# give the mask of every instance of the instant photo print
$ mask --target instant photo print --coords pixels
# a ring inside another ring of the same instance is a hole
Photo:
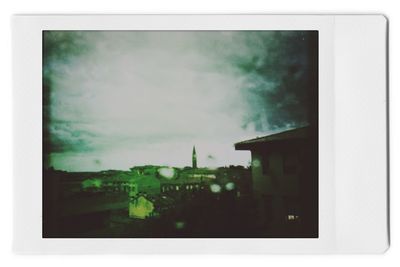
[[[14,218],[14,251],[21,253],[350,253],[382,253],[389,247],[387,97],[387,19],[380,15],[15,15],[13,19],[15,209]]]

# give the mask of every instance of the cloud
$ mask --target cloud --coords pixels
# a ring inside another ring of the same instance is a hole
[[[191,146],[196,145],[204,154],[203,164],[208,164],[207,155],[214,154],[214,165],[247,164],[250,154],[233,150],[233,143],[274,131],[307,123],[307,93],[305,89],[308,68],[311,63],[307,61],[305,40],[308,33],[294,32],[283,33],[275,32],[126,32],[45,32],[45,51],[44,74],[48,91],[48,118],[44,128],[49,131],[51,145],[49,151],[52,164],[61,169],[78,170],[105,168],[127,168],[137,164],[148,164],[189,165]],[[199,164],[203,160],[200,153]]]

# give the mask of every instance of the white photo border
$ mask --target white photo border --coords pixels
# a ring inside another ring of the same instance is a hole
[[[306,15],[18,15],[13,17],[14,151],[14,251],[21,253],[46,253],[50,254],[71,253],[77,254],[98,253],[241,253],[245,254],[280,253],[382,252],[388,248],[387,200],[386,107],[386,48],[385,43],[386,19],[380,15],[361,16]],[[319,31],[319,238],[189,238],[184,239],[176,238],[90,238],[42,238],[42,32],[51,30],[176,30],[264,30],[310,30]],[[364,150],[360,151],[353,149],[361,146],[368,140],[380,139],[375,143],[369,142],[370,148],[377,155],[372,162]],[[369,136],[359,136],[355,144],[345,140],[344,132],[350,131],[351,137],[371,128],[376,123],[376,129],[369,132]],[[371,53],[372,62],[376,65],[365,68],[358,57]],[[345,171],[368,166],[366,172],[348,171],[353,175],[372,175],[367,177],[352,176]],[[374,38],[360,48],[356,46],[365,38],[364,34]],[[357,66],[363,70],[350,77],[347,73]],[[366,23],[371,27],[368,32],[357,30]],[[376,204],[368,207],[361,206],[364,200]],[[354,40],[345,34],[348,24]],[[364,181],[354,195],[360,178]],[[365,111],[364,101],[372,107]],[[347,52],[345,45],[354,41]],[[365,79],[361,84],[358,80],[361,75]],[[348,89],[344,83],[350,83],[353,87]],[[366,111],[370,118],[363,117]],[[350,165],[349,160],[358,160]],[[366,224],[358,225],[359,220]]]

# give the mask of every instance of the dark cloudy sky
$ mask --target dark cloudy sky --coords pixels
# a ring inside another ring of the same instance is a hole
[[[51,167],[72,171],[118,169],[127,169],[135,165],[152,164],[179,166],[190,166],[192,146],[196,144],[199,166],[247,165],[250,159],[250,152],[234,150],[233,144],[246,139],[308,124],[308,107],[309,95],[307,89],[313,63],[309,55],[310,39],[314,32],[218,32],[110,32],[53,32],[44,32],[44,50],[43,59],[45,148]]]

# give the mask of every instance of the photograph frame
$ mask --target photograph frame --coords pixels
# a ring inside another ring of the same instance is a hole
[[[13,17],[14,69],[14,111],[15,155],[24,155],[15,157],[15,206],[14,249],[19,252],[32,253],[322,253],[344,251],[381,251],[387,248],[388,242],[386,218],[383,218],[387,211],[386,192],[386,180],[368,179],[370,183],[361,193],[368,196],[370,186],[376,183],[380,193],[376,196],[377,204],[375,208],[381,212],[369,214],[375,223],[357,231],[364,233],[377,224],[379,228],[368,243],[356,237],[350,248],[346,243],[348,227],[341,216],[349,215],[340,199],[349,197],[349,192],[338,194],[343,188],[336,175],[339,166],[335,160],[339,157],[336,150],[338,134],[345,126],[343,114],[347,112],[349,107],[345,105],[345,109],[335,105],[344,88],[337,88],[337,79],[343,75],[342,67],[347,62],[337,60],[338,55],[337,48],[343,40],[339,35],[347,29],[348,17],[312,15],[148,15],[77,15],[73,16],[61,15],[22,15]],[[126,239],[122,240],[110,239],[53,239],[49,240],[41,238],[41,184],[34,180],[41,177],[41,140],[41,95],[41,53],[41,34],[43,30],[84,30],[92,30],[317,30],[319,34],[319,202],[319,238],[310,240],[300,239],[211,239]],[[372,33],[382,37],[376,41],[381,45],[375,48],[378,58],[385,53],[383,35],[387,22],[380,16],[358,16],[358,25],[368,22],[372,25]],[[370,77],[378,79],[379,91],[371,91],[381,97],[386,95],[380,87],[385,87],[385,76],[381,73],[385,62],[378,61],[379,65],[368,71],[378,71],[382,75]],[[380,103],[375,119],[384,121],[386,108]],[[376,173],[386,176],[385,157],[379,162]],[[386,140],[386,136],[378,130],[375,135]],[[382,143],[376,144],[378,153],[382,153]],[[27,90],[27,85],[33,85],[37,90]],[[341,120],[338,128],[337,115],[338,109]],[[349,221],[356,219],[356,214],[351,216]],[[28,180],[26,176],[31,176],[35,179]],[[352,34],[356,34],[357,30],[353,28]],[[338,198],[341,205],[338,212]],[[29,227],[24,223],[29,220]],[[353,228],[357,225],[351,224]]]

